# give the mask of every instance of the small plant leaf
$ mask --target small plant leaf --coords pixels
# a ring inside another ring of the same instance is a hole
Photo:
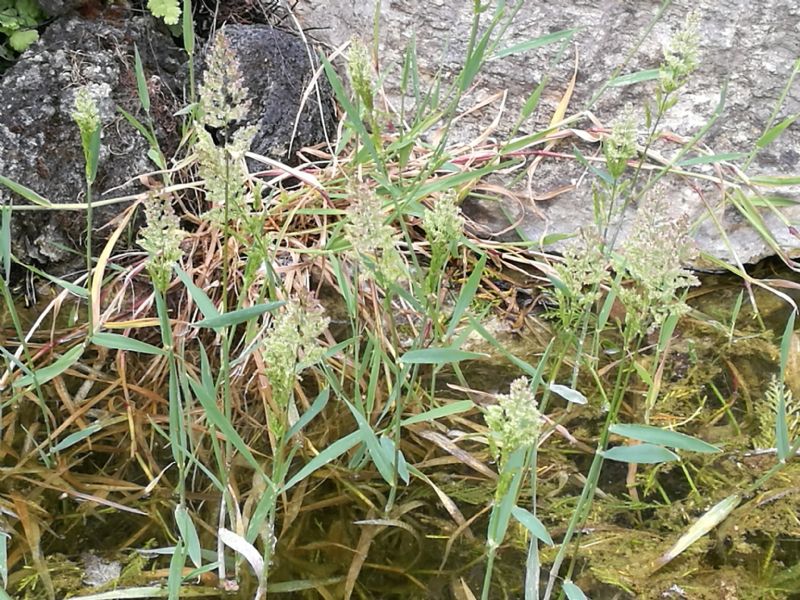
[[[660,568],[670,562],[697,541],[709,532],[720,523],[739,505],[742,497],[738,494],[734,494],[727,497],[718,503],[708,511],[693,524],[685,534],[681,536],[672,548],[658,559],[655,564],[656,568]]]
[[[604,458],[620,462],[643,464],[655,464],[679,460],[678,455],[663,447],[650,444],[641,444],[632,446],[624,445],[611,448],[602,453]]]
[[[487,357],[486,354],[463,351],[457,348],[426,348],[424,349],[412,350],[407,352],[400,357],[399,362],[406,364],[444,364]]]
[[[15,193],[21,196],[33,204],[44,207],[50,208],[54,207],[51,202],[29,188],[13,181],[4,176],[0,175],[0,184],[6,187]]]
[[[95,344],[106,348],[127,351],[136,352],[144,354],[161,355],[167,354],[164,350],[148,343],[119,334],[104,332],[99,332],[92,336],[91,341]]]
[[[676,164],[680,167],[685,167],[694,165],[709,164],[739,160],[747,157],[746,153],[737,152],[735,153],[725,153],[710,155],[704,155],[682,160]]]
[[[647,70],[643,70],[617,77],[611,80],[608,85],[611,87],[620,87],[657,79],[659,78],[660,70],[658,69],[649,69]]]
[[[777,138],[784,130],[795,122],[800,117],[800,113],[788,117],[776,125],[772,127],[763,134],[756,143],[757,148],[764,148]]]
[[[554,393],[571,403],[583,405],[587,404],[588,400],[582,393],[567,386],[559,384],[550,384],[549,389]]]
[[[249,563],[259,581],[263,577],[264,571],[264,563],[263,558],[257,549],[243,537],[225,528],[219,528],[218,533],[219,539],[226,545],[242,556]]]
[[[55,454],[68,448],[78,443],[104,428],[104,423],[96,422],[81,430],[73,433],[67,436],[49,450],[49,454]]]
[[[617,424],[610,427],[609,431],[614,434],[653,444],[702,453],[720,453],[721,449],[708,443],[688,435],[647,425],[631,424]]]
[[[554,542],[543,524],[534,514],[527,510],[518,506],[514,506],[511,510],[512,515],[535,537],[548,545],[553,546]]]
[[[202,566],[201,547],[196,529],[188,512],[184,505],[180,504],[175,507],[175,519],[182,539],[185,544],[190,559],[197,569]]]
[[[435,421],[444,417],[468,411],[475,407],[475,403],[470,400],[463,400],[449,403],[443,406],[420,413],[407,418],[401,421],[401,426],[406,426],[417,423],[424,422]]]
[[[563,40],[568,40],[572,38],[576,32],[580,31],[580,28],[573,28],[552,33],[505,48],[495,53],[489,60],[495,60],[516,54],[525,52],[547,45]]]
[[[35,381],[39,386],[57,377],[75,364],[80,359],[85,347],[81,344],[72,348],[65,353],[52,364],[35,371]],[[34,373],[24,376],[14,381],[13,386],[17,388],[28,386],[34,383]]]
[[[563,590],[566,595],[568,600],[589,600],[583,592],[576,584],[569,580],[565,580],[562,587]]]
[[[271,312],[285,304],[285,301],[275,301],[232,311],[213,317],[208,317],[192,325],[195,327],[202,327],[209,328],[226,327],[239,324],[255,318],[267,312]]]
[[[304,466],[293,476],[285,483],[281,489],[282,494],[320,468],[334,460],[351,449],[362,441],[362,435],[361,431],[356,431],[330,444],[327,447]]]

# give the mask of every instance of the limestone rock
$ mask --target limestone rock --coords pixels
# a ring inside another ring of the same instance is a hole
[[[575,90],[567,115],[589,108],[604,125],[610,125],[630,102],[641,117],[644,101],[652,98],[654,82],[608,88],[596,104],[589,101],[630,53],[631,57],[619,75],[657,68],[663,57],[663,46],[681,26],[689,10],[700,11],[700,65],[661,128],[690,138],[710,119],[727,81],[725,110],[701,142],[713,153],[749,152],[760,137],[800,55],[800,5],[792,0],[765,0],[756,4],[745,0],[675,0],[636,50],[637,42],[658,10],[658,2],[603,2],[599,0],[566,0],[558,2],[506,1],[509,10],[519,8],[497,50],[562,30],[581,27],[559,58],[559,44],[491,60],[477,78],[474,92],[461,103],[465,108],[506,89],[509,95],[496,137],[502,140],[526,99],[546,75],[550,77],[537,112],[521,125],[524,132],[545,129],[573,74],[577,54],[578,68]],[[438,73],[451,81],[462,66],[470,32],[472,3],[461,0],[382,0],[379,50],[387,89],[397,101],[404,52],[413,35],[416,42],[420,75],[424,85]],[[543,235],[570,233],[593,223],[592,178],[573,158],[545,159],[535,173],[529,190],[524,184],[516,188],[523,202],[504,206],[512,218],[523,216],[518,232],[528,239],[539,240]],[[670,176],[663,191],[677,218],[686,214],[695,225],[695,239],[702,250],[727,261],[754,262],[775,252],[722,193],[720,187],[701,180]],[[296,9],[303,24],[336,46],[356,35],[371,42],[376,0],[300,0]],[[786,176],[800,172],[800,125],[794,124],[776,141],[761,151],[746,175]],[[800,243],[790,226],[800,224],[800,186],[761,190],[767,195],[777,194],[795,204],[780,209],[781,217],[764,207],[758,211],[785,253],[800,256]],[[458,122],[455,140],[470,140],[495,117],[501,106],[497,103]],[[489,230],[500,231],[509,224],[500,207],[482,204],[479,216]],[[777,120],[800,112],[800,77],[789,90]],[[581,144],[572,138],[553,149],[571,155],[575,143],[586,156],[598,151],[597,145]],[[707,206],[712,208],[730,242],[730,248],[713,219],[709,218]],[[482,17],[483,28],[490,21],[496,2],[482,3],[491,7]],[[678,144],[658,148],[667,158],[678,151]],[[542,201],[554,190],[574,185],[572,190]],[[694,171],[714,176],[712,167],[695,167]],[[576,126],[586,129],[592,125],[586,119]]]

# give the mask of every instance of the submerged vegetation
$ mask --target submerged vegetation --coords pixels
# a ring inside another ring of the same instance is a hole
[[[518,9],[499,1],[494,8],[475,1],[473,32],[462,69],[454,81],[419,82],[413,44],[402,67],[402,108],[391,111],[366,44],[353,39],[345,58],[350,92],[327,57],[321,61],[343,113],[336,141],[300,152],[301,164],[293,168],[250,152],[251,129],[240,126],[248,98],[224,32],[217,34],[195,103],[186,110],[181,154],[167,162],[150,127],[147,77],[137,59],[136,75],[142,108],[137,128],[147,136],[158,171],[149,174],[150,187],[122,212],[103,253],[91,256],[92,192],[102,134],[89,90],[78,92],[75,113],[86,157],[87,273],[73,282],[51,277],[52,300],[27,316],[10,290],[9,206],[2,207],[3,329],[0,419],[0,578],[15,597],[147,598],[164,597],[478,598],[752,598],[787,597],[800,587],[799,467],[794,458],[800,444],[795,306],[774,275],[760,279],[738,267],[724,283],[702,282],[686,266],[693,253],[690,223],[667,220],[662,178],[693,175],[677,162],[695,152],[707,127],[679,147],[668,164],[650,163],[648,150],[663,143],[661,125],[698,63],[697,14],[671,40],[657,75],[638,84],[655,86],[644,124],[628,109],[595,135],[600,163],[573,152],[593,178],[596,228],[578,233],[559,257],[540,251],[539,242],[502,242],[488,236],[458,207],[483,179],[511,185],[515,169],[589,119],[588,110],[560,116],[546,129],[498,144],[450,145],[447,135],[482,64],[502,48],[502,33]],[[80,552],[116,553],[123,568],[93,588],[79,572]],[[111,251],[139,210],[145,218],[136,249],[114,258]],[[728,178],[744,176],[721,157],[699,154]],[[620,239],[624,207],[638,207],[632,234]],[[525,101],[519,124],[538,110],[542,87]],[[547,36],[545,41],[566,48],[576,31]],[[781,303],[766,320],[762,308],[776,297]],[[3,183],[27,198],[34,193],[3,179]],[[195,41],[188,32],[183,41],[192,56]],[[762,139],[780,134],[769,123]],[[183,31],[192,32],[189,8]]]

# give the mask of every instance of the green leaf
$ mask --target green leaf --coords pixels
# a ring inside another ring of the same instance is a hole
[[[498,51],[489,60],[496,60],[508,56],[529,51],[540,47],[554,43],[558,41],[571,39],[575,33],[581,30],[581,28],[573,28],[556,32],[530,40],[516,44]]]
[[[563,584],[562,588],[567,597],[568,600],[589,600],[579,587],[570,580],[565,580]]]
[[[511,510],[512,515],[535,537],[548,545],[553,546],[554,542],[541,521],[532,513],[525,509],[515,505]]]
[[[587,398],[582,393],[567,386],[559,384],[551,384],[547,387],[553,392],[567,401],[575,404],[584,405],[588,403]]]
[[[196,529],[188,512],[184,505],[178,504],[175,509],[175,519],[182,539],[186,546],[190,559],[197,569],[202,566],[201,547]]]
[[[717,453],[722,452],[720,448],[698,439],[681,433],[647,425],[631,424],[618,424],[610,426],[609,431],[614,434],[653,444],[702,453]]]
[[[208,319],[219,316],[219,312],[214,304],[201,288],[194,284],[190,276],[176,264],[175,269],[178,277],[186,287],[192,299],[203,315],[205,319]]]
[[[194,52],[195,40],[194,30],[193,15],[191,0],[184,0],[184,4],[182,24],[182,28],[184,49],[191,58]]]
[[[36,205],[48,208],[53,208],[53,204],[48,200],[41,196],[37,193],[23,185],[17,183],[1,175],[0,176],[0,184],[6,187],[15,193],[21,196],[30,202]]]
[[[788,127],[796,121],[800,117],[800,113],[788,117],[776,125],[772,127],[763,134],[756,143],[757,148],[763,148],[768,145],[773,141]]]
[[[39,33],[34,29],[26,29],[17,31],[11,34],[8,39],[9,46],[17,52],[22,53],[31,45],[39,39]]]
[[[67,436],[49,450],[49,454],[55,454],[64,450],[80,442],[86,438],[103,429],[104,423],[96,422],[82,430],[73,433]]]
[[[320,468],[334,460],[351,449],[362,441],[362,434],[360,430],[352,433],[332,443],[310,461],[285,483],[281,489],[282,494]]]
[[[386,483],[392,484],[394,480],[394,455],[387,450],[380,442],[364,416],[358,411],[354,405],[345,399],[345,403],[356,421],[361,434],[361,438],[365,443],[371,459]]]
[[[658,69],[650,69],[636,72],[617,77],[611,80],[608,85],[611,87],[617,87],[630,85],[646,81],[654,80],[659,78],[660,70]]]
[[[81,344],[70,349],[52,364],[35,370],[35,381],[39,386],[57,377],[75,364],[82,355],[85,347]],[[27,386],[34,383],[34,374],[28,374],[18,379],[13,382],[13,387],[18,388]]]
[[[214,397],[194,378],[189,375],[188,380],[195,395],[204,409],[206,419],[220,431],[228,442],[230,442],[256,472],[261,474],[266,479],[263,469],[263,464],[256,460],[250,449],[235,429],[231,423],[222,413],[217,405]]]
[[[473,268],[472,272],[467,281],[462,287],[452,313],[445,337],[448,339],[452,336],[462,317],[471,304],[475,294],[480,284],[487,258],[487,254],[482,254],[480,258]]]
[[[209,328],[226,327],[239,324],[250,320],[263,314],[274,310],[285,304],[285,301],[275,301],[232,311],[213,317],[208,317],[196,323],[192,324],[195,327],[202,327]]]
[[[471,400],[463,400],[461,401],[452,402],[438,408],[432,409],[405,419],[401,421],[401,426],[406,426],[421,422],[435,421],[444,417],[468,411],[476,406]]]
[[[149,114],[151,103],[143,66],[137,45],[134,43],[134,59],[135,74],[137,85],[137,90],[140,102],[145,112]]]
[[[770,186],[783,186],[796,185],[800,184],[800,176],[756,176],[750,178],[750,182],[757,185]]]
[[[487,354],[464,351],[457,348],[428,348],[408,351],[400,357],[399,362],[406,364],[444,364],[487,357]]]
[[[309,409],[305,412],[303,414],[288,431],[285,438],[289,439],[299,432],[317,415],[318,415],[327,404],[330,394],[330,387],[325,387],[319,394]]]
[[[710,155],[704,155],[682,160],[677,163],[677,166],[682,167],[704,164],[712,164],[722,162],[739,160],[746,157],[748,153],[736,152],[734,153],[725,153]]]
[[[186,551],[182,540],[178,540],[171,558],[169,567],[167,587],[169,600],[179,600],[180,596],[180,590],[183,578],[182,576],[183,568],[185,563]]]
[[[604,458],[620,462],[643,464],[655,464],[679,460],[678,455],[663,447],[650,444],[641,444],[632,446],[619,446],[608,449],[602,453]]]
[[[175,25],[178,23],[181,13],[178,0],[148,0],[147,7],[155,17],[162,18],[165,24],[170,25]]]
[[[165,355],[166,351],[153,345],[123,335],[106,332],[100,332],[93,335],[91,338],[92,343],[101,346],[112,349],[136,352],[144,354],[161,355]]]

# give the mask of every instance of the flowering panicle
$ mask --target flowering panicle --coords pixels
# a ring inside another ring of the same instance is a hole
[[[247,98],[249,91],[244,85],[237,58],[221,30],[216,36],[209,55],[200,90],[200,110],[195,147],[200,177],[205,180],[206,196],[212,207],[204,216],[219,225],[223,224],[227,205],[229,218],[241,216],[244,187],[249,175],[244,157],[257,130],[254,126],[237,128],[230,136],[227,131],[234,123],[246,117],[251,104]],[[219,147],[208,130],[222,130],[225,135],[225,144]]]
[[[345,237],[352,246],[351,255],[383,284],[407,278],[405,264],[396,246],[396,232],[391,226],[386,224],[380,200],[367,186],[360,186],[355,192],[355,200],[349,209],[350,217],[344,228]]]
[[[453,243],[461,239],[464,225],[464,219],[459,210],[456,193],[450,190],[437,199],[431,209],[426,209],[423,214],[422,225],[427,237],[433,248],[433,252],[442,251],[447,251]]]
[[[617,121],[612,128],[611,134],[604,142],[603,149],[608,170],[613,179],[617,181],[624,172],[628,162],[636,155],[636,131],[634,118],[631,108],[627,106],[622,118]]]
[[[372,114],[374,107],[374,99],[372,71],[369,55],[369,51],[363,41],[359,38],[352,38],[348,53],[346,66],[349,79],[354,92],[356,96],[362,103],[367,113]]]
[[[665,97],[676,91],[686,83],[690,74],[698,67],[699,39],[698,35],[699,13],[692,11],[686,18],[683,28],[671,38],[664,50],[664,60],[659,71],[659,93]]]
[[[681,298],[680,290],[687,287],[699,285],[699,281],[694,274],[683,266],[694,257],[696,250],[689,234],[688,222],[686,218],[676,220],[665,214],[660,197],[647,198],[639,208],[630,235],[623,246],[621,255],[617,255],[614,260],[616,270],[624,269],[633,285],[618,289],[618,297],[626,310],[626,321],[640,332],[651,331],[661,326],[667,317],[673,314],[682,315],[690,309]]]
[[[484,417],[490,432],[490,444],[493,452],[502,464],[507,457],[516,450],[527,446],[531,446],[537,443],[541,424],[541,414],[538,408],[538,403],[531,390],[530,381],[525,377],[520,377],[511,383],[509,394],[503,394],[497,395],[497,404],[486,408]]]
[[[180,247],[183,240],[187,234],[180,227],[179,219],[169,201],[162,195],[150,194],[144,204],[146,220],[146,226],[140,230],[138,243],[148,254],[146,265],[154,286],[162,292],[166,291],[171,278],[173,265],[182,257],[183,253]]]
[[[201,113],[200,118],[205,125],[214,128],[225,128],[233,122],[245,118],[250,107],[250,103],[248,99],[249,91],[243,84],[243,80],[236,56],[222,30],[216,33],[212,48],[208,56],[206,68],[202,83],[199,88]]]
[[[299,371],[321,360],[325,350],[318,343],[318,339],[328,327],[329,321],[320,306],[310,306],[310,302],[289,301],[274,318],[271,329],[263,341],[262,350],[267,377],[270,383],[275,404],[285,413],[281,415],[270,415],[270,425],[277,438],[285,431],[286,423],[285,412],[291,400],[294,383]]]

